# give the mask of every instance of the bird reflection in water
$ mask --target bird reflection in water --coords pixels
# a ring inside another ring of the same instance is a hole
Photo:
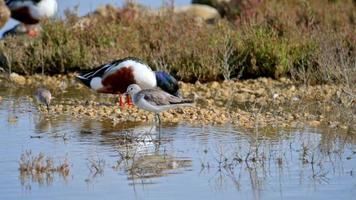
[[[170,155],[165,151],[163,146],[171,142],[170,138],[162,138],[157,140],[158,131],[156,126],[144,125],[131,124],[129,128],[126,123],[126,128],[118,132],[114,132],[102,134],[107,140],[103,143],[113,145],[116,149],[119,155],[116,165],[113,168],[118,171],[123,171],[127,172],[128,180],[132,180],[131,184],[137,184],[135,183],[146,184],[152,182],[154,178],[176,174],[184,170],[189,169],[192,165],[192,161],[188,158],[175,157],[174,155]],[[126,142],[120,142],[120,137]]]

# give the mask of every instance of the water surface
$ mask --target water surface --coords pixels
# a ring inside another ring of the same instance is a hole
[[[74,119],[69,116],[39,113],[35,103],[31,101],[32,91],[28,90],[10,90],[0,91],[2,98],[0,102],[0,199],[86,199],[251,199],[352,199],[356,194],[355,162],[356,150],[355,139],[353,135],[342,134],[337,131],[319,130],[307,128],[299,130],[245,130],[228,126],[219,127],[207,126],[192,126],[184,123],[174,124],[164,124],[160,142],[157,141],[157,133],[150,123],[136,124],[125,123],[114,125],[107,121],[79,119]],[[20,156],[27,151],[31,151],[33,155],[43,154],[52,157],[56,165],[68,159],[70,172],[67,176],[59,173],[24,175],[19,172]],[[72,97],[72,93],[66,93],[61,98]],[[93,165],[100,166],[101,170],[97,171]]]

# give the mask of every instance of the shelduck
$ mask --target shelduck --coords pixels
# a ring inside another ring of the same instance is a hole
[[[52,17],[56,13],[58,5],[56,0],[6,0],[6,4],[9,8],[11,12],[11,17],[25,24],[26,25],[31,25],[39,23],[40,20],[46,18]],[[28,34],[34,36],[38,33],[28,27]]]

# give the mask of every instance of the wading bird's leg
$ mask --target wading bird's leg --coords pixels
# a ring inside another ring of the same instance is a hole
[[[159,113],[156,113],[155,116],[157,118],[158,122],[158,127],[159,135],[158,139],[160,140],[161,132],[161,121]]]
[[[121,94],[119,94],[119,104],[120,108],[123,108],[124,106],[124,102]]]
[[[38,32],[34,30],[29,30],[28,33],[29,36],[33,38],[38,36]]]
[[[34,37],[33,38],[38,36],[39,35],[38,31],[31,27],[32,26],[26,25],[25,25],[27,33],[30,37]]]
[[[153,119],[151,128],[150,129],[149,133],[151,133],[154,127],[156,127],[156,114],[154,118],[155,119]]]
[[[126,94],[126,102],[129,107],[130,107],[134,104],[133,103],[131,99],[131,96],[128,94]]]

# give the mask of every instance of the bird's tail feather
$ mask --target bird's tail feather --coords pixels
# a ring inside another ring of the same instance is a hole
[[[181,101],[177,102],[171,102],[171,104],[178,105],[184,105],[182,104],[192,105],[194,102],[194,100],[190,99],[182,99]]]
[[[90,79],[87,79],[87,78],[80,75],[77,75],[76,78],[76,80],[80,81],[80,82],[89,87],[90,87]]]

